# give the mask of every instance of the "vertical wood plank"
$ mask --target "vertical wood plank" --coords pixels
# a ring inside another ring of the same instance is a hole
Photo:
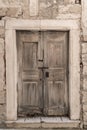
[[[22,69],[22,61],[21,56],[22,58],[23,48],[22,50],[23,46],[23,45],[20,39],[20,35],[21,37],[20,33],[17,32],[16,36],[17,34],[17,44],[16,42],[17,48],[17,65],[18,69],[17,67],[18,73],[18,75],[17,82],[18,80],[17,91],[18,89],[17,94],[17,104],[18,102],[17,106],[19,107],[22,103],[22,98],[19,98],[18,100],[18,96],[21,97],[22,93],[22,87],[19,87],[18,86],[20,83],[20,86],[22,86],[22,81],[21,83],[22,77],[21,73]],[[20,43],[20,44],[19,45],[19,43]],[[20,50],[20,51],[19,52],[19,50]]]

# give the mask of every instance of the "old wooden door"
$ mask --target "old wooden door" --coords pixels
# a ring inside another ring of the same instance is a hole
[[[68,51],[68,34],[67,32],[49,31],[39,32],[41,31],[24,31],[20,32],[21,31],[17,32],[17,37],[18,67],[18,116],[64,116],[68,114],[68,72],[68,55],[67,57]]]
[[[41,114],[42,112],[42,102],[43,104],[42,97],[42,82],[40,81],[41,75],[42,75],[40,70],[38,68],[38,58],[39,60],[41,55],[40,52],[40,36],[40,32],[28,32],[22,31],[24,32],[18,32],[17,35],[18,45],[17,43],[18,55],[18,115],[21,116],[32,116],[36,114]]]
[[[44,79],[45,77],[44,84],[44,111],[46,114],[47,115],[58,115],[60,116],[69,114],[68,113],[68,86],[67,81],[68,77],[67,71],[68,73],[68,61],[67,52],[68,34],[66,32],[48,31],[43,33],[44,41],[44,66],[48,68],[44,70]]]

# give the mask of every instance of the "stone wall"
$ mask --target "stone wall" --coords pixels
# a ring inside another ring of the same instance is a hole
[[[12,19],[10,18],[19,19],[57,19],[55,20],[62,19],[70,19],[79,21],[79,27],[81,30],[81,36],[80,34],[81,39],[80,44],[81,42],[81,55],[80,53],[81,59],[81,65],[80,63],[81,71],[81,92],[80,90],[81,96],[81,115],[82,125],[83,123],[86,128],[87,126],[87,0],[82,0],[82,5],[80,0],[0,0],[0,120],[3,121],[6,119],[6,72],[5,49],[5,23],[6,19]]]
[[[32,19],[64,19],[62,18],[67,19],[76,19],[80,18],[81,10],[81,6],[80,4],[76,4],[75,1],[76,0],[36,0],[32,2],[32,0],[0,0],[0,18],[6,17],[15,18]]]
[[[4,20],[0,20],[0,120],[3,120],[5,116],[6,100],[5,102],[6,98],[6,93],[5,80],[6,76],[5,78],[5,33],[4,24]]]

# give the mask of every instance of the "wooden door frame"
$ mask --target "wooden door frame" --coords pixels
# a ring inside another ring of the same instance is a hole
[[[5,27],[6,31],[5,35],[6,51],[6,86],[7,90],[6,105],[6,117],[8,121],[13,121],[17,120],[17,57],[16,38],[16,31],[19,30],[35,30],[39,31],[48,30],[67,31],[69,31],[69,104],[70,114],[69,118],[72,120],[79,120],[80,118],[80,34],[79,23],[75,20],[24,20],[8,19],[10,20],[6,20],[6,25]]]

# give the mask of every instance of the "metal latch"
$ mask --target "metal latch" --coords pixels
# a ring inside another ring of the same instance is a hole
[[[48,78],[49,76],[49,72],[45,72],[45,77]]]

